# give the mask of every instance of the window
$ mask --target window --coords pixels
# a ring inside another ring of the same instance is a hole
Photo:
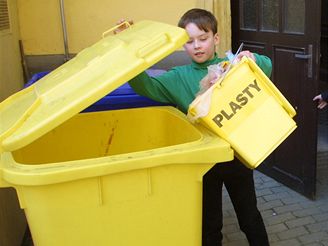
[[[262,21],[261,30],[265,31],[269,31],[278,32],[279,30],[279,1],[277,0],[263,0],[262,3]]]
[[[284,27],[284,31],[288,33],[298,33],[302,34],[304,33],[305,25],[305,0],[287,0],[286,2],[286,6],[285,19],[286,19]]]
[[[10,23],[9,18],[8,7],[7,0],[0,0],[0,31],[9,30],[10,28]]]
[[[241,29],[248,30],[256,30],[257,28],[257,18],[256,14],[257,10],[256,5],[256,1],[254,0],[245,0],[240,2],[243,3],[239,6],[241,6]]]

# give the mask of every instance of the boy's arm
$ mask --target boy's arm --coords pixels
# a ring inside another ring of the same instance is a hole
[[[176,75],[174,70],[170,70],[169,72],[165,72],[165,73],[157,77],[153,77],[149,76],[146,72],[143,72],[138,75],[132,79],[128,82],[135,92],[140,95],[153,99],[153,100],[165,103],[174,103],[174,101],[171,96],[165,85],[166,84],[170,84],[173,80],[173,82],[178,80],[175,79]]]
[[[272,66],[271,59],[269,57],[262,55],[256,54],[258,53],[253,53],[255,58],[256,63],[267,76],[268,77],[272,76],[271,75],[272,70]]]

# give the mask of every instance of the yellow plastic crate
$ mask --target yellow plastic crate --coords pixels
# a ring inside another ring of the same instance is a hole
[[[83,51],[73,59],[40,80],[30,87],[19,92],[0,103],[0,187],[12,187],[16,189],[21,207],[25,212],[35,245],[46,246],[69,245],[126,246],[137,245],[141,246],[166,245],[201,246],[202,188],[202,177],[215,163],[233,160],[233,152],[228,143],[201,126],[193,126],[182,113],[172,107],[153,107],[77,114],[82,110],[180,46],[188,39],[186,32],[180,28],[160,23],[146,21],[135,24],[129,29],[115,36],[108,36],[93,46]]]
[[[199,97],[190,105],[188,113],[192,117],[196,117],[207,110],[206,105],[210,101],[207,115],[199,118],[199,122],[209,128],[221,137],[230,143],[235,152],[235,155],[246,165],[250,168],[255,168],[283,141],[296,129],[296,122],[291,118],[297,114],[294,109],[269,79],[256,64],[253,60],[244,57],[241,62],[231,69],[221,83],[216,83],[212,87]]]

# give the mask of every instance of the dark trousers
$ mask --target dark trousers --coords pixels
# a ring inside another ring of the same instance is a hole
[[[222,209],[222,186],[224,184],[228,192],[238,219],[239,227],[245,234],[250,245],[253,246],[265,246],[269,245],[267,233],[260,213],[257,208],[257,204],[253,176],[253,171],[247,168],[236,159],[232,161],[224,163],[218,163],[204,175],[203,180],[203,231],[202,246],[216,246],[221,245],[222,237],[221,231],[223,226]]]

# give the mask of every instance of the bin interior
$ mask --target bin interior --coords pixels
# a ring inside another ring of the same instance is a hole
[[[77,115],[30,144],[18,150],[12,152],[14,158],[16,162],[26,164],[40,164],[51,163],[102,157],[134,152],[148,150],[186,143],[199,140],[202,136],[200,132],[183,117],[178,117],[170,111],[166,110],[162,107],[152,107],[148,108],[130,109],[86,113]]]

